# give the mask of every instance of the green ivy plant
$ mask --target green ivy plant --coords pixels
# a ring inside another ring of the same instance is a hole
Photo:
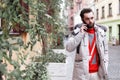
[[[48,47],[48,43],[46,39],[47,38],[49,37],[49,34],[54,34],[59,31],[58,30],[61,25],[60,20],[58,15],[60,10],[60,6],[61,0],[0,0],[0,17],[2,20],[2,25],[0,37],[0,60],[0,74],[1,76],[4,75],[6,79],[7,80],[49,80],[48,78],[47,71],[46,67],[50,59],[50,61],[52,61],[50,56],[54,54],[50,53],[52,54],[48,54],[50,48],[52,47]],[[23,55],[28,48],[31,48],[31,52],[33,50],[33,46],[35,45],[37,41],[41,41],[43,43],[43,51],[41,52],[45,55],[37,56],[39,57],[38,59],[36,55],[35,58],[34,56],[30,64],[26,64],[25,60],[26,60],[30,53]],[[20,33],[20,35],[23,33],[29,33],[30,37],[30,41],[26,44],[25,44],[20,36],[14,37],[16,36],[11,36],[10,34],[12,30],[18,33]],[[62,57],[59,55],[55,55],[54,61],[61,57],[62,58],[56,62],[64,62],[64,60],[60,60],[65,58],[65,56]],[[52,28],[52,32],[48,33],[46,28],[46,24],[50,24]],[[7,67],[7,63],[11,64],[13,66],[13,70],[11,71],[9,71],[5,68]],[[17,56],[17,60],[14,60],[12,59],[13,51],[15,51]],[[29,6],[23,6],[23,4],[19,3],[22,1]],[[30,19],[28,15],[31,15],[35,18]],[[23,66],[26,68],[21,70],[21,66]],[[53,13],[49,13],[50,8],[51,9]],[[53,42],[55,38],[53,38],[52,36]],[[19,26],[19,27],[16,26],[20,25]],[[45,44],[46,42],[46,45],[44,45]],[[23,49],[25,50],[20,50]]]

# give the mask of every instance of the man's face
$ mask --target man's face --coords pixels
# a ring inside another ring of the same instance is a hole
[[[90,13],[85,13],[83,18],[82,19],[83,23],[88,25],[86,26],[89,28],[90,28],[94,27],[95,19],[94,21],[94,16],[93,12],[88,12]]]

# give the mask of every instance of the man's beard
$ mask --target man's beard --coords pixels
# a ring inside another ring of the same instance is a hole
[[[87,24],[87,28],[93,28],[94,27],[94,23],[90,24]]]
[[[88,28],[93,28],[94,27],[94,23],[88,24],[83,20],[83,23],[87,25],[85,26]]]

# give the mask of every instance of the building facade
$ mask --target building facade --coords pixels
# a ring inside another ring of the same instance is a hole
[[[74,21],[74,25],[79,24],[77,23],[81,23],[80,15],[80,11],[84,8],[92,8],[93,12],[94,10],[94,0],[89,0],[91,1],[87,0],[74,0],[74,19],[75,17]]]
[[[81,23],[81,20],[79,15],[81,10],[82,10],[82,9],[87,7],[92,8],[92,9],[95,13],[96,22],[97,24],[101,24],[107,26],[108,30],[107,35],[107,39],[108,39],[110,43],[120,44],[120,0],[90,0],[92,1],[84,0],[70,0],[74,3],[71,4],[73,5],[69,7],[68,12],[68,28],[71,30],[73,30],[73,28],[76,24]]]
[[[96,23],[105,25],[106,27],[107,25],[108,31],[107,35],[109,42],[115,42],[115,44],[120,44],[120,0],[94,0],[95,6]]]
[[[77,24],[82,22],[80,18],[80,11],[84,8],[88,8],[88,7],[93,9],[94,11],[94,0],[89,1],[87,0],[71,0],[72,3],[71,4],[68,8],[68,28],[71,30],[73,30],[73,27]]]

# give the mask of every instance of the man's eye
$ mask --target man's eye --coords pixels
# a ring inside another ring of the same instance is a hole
[[[90,18],[93,19],[95,17]]]
[[[89,20],[89,18],[86,18],[86,20]]]

